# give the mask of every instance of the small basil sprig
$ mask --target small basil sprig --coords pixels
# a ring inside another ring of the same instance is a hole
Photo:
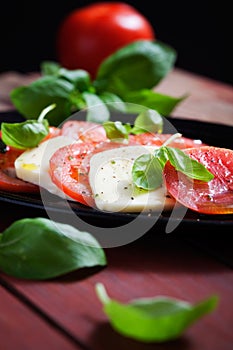
[[[114,121],[116,122],[108,121],[103,123],[103,126],[105,130],[107,138],[114,142],[120,142],[126,140],[128,140],[131,129],[132,129],[130,124],[128,123],[124,124],[120,121]]]
[[[7,274],[20,278],[41,280],[56,277],[71,272],[80,268],[96,266],[98,265],[102,266],[106,265],[106,259],[104,251],[94,237],[86,232],[82,232],[70,225],[60,223],[44,218],[27,218],[16,221],[3,232],[0,236],[0,269]]]
[[[96,290],[97,294],[104,307],[104,311],[109,318],[111,325],[116,331],[125,336],[143,342],[163,342],[178,338],[186,329],[199,319],[216,308],[218,301],[218,296],[212,296],[196,304],[192,304],[185,301],[175,299],[162,296],[151,298],[142,298],[134,300],[126,304],[121,303],[108,297],[104,286],[100,283],[96,283]]]
[[[139,114],[135,120],[133,128],[131,129],[131,133],[135,134],[148,133],[162,133],[163,129],[163,119],[161,115],[156,110],[152,109],[147,109]]]
[[[133,127],[128,123],[125,124],[119,121],[114,122],[110,121],[104,122],[103,125],[107,136],[111,141],[128,140],[129,138],[129,134],[139,134],[148,132],[155,133],[161,133],[163,129],[163,118],[156,110],[148,109],[140,113],[136,118]]]
[[[183,173],[190,178],[207,182],[213,179],[214,175],[206,169],[204,165],[195,160],[190,158],[186,153],[179,149],[166,146],[162,146],[156,150],[155,150],[154,154],[144,154],[135,160],[132,169],[132,176],[134,184],[138,187],[142,188],[146,190],[152,190],[157,188],[161,186],[163,179],[162,173],[165,165],[167,161],[170,161],[177,171],[179,171]]]
[[[1,125],[2,139],[5,144],[12,147],[20,149],[25,149],[32,148],[36,146],[48,135],[49,131],[49,124],[47,119],[44,119],[48,112],[55,108],[55,103],[43,109],[38,119],[36,120],[29,120],[19,123],[2,123]]]

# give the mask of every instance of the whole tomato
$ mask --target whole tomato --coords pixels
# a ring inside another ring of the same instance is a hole
[[[75,10],[65,17],[58,28],[56,45],[57,53],[57,59],[61,65],[69,69],[85,69],[94,78],[101,62],[108,56],[120,48],[136,40],[155,40],[155,34],[152,26],[144,16],[133,7],[125,3],[119,2],[99,2]]]

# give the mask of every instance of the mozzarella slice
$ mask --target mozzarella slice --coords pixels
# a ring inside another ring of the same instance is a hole
[[[52,181],[49,172],[49,161],[54,152],[61,147],[71,144],[75,141],[68,137],[63,136],[59,136],[54,138],[49,139],[43,142],[37,147],[27,150],[24,152],[16,159],[15,164],[16,176],[21,179],[32,183],[40,186],[44,188],[50,192],[59,196],[63,198],[68,198]]]
[[[89,180],[97,208],[103,211],[107,211],[116,212],[120,211],[129,212],[154,211],[160,211],[164,209],[172,209],[175,203],[174,199],[165,197],[167,193],[164,185],[157,189],[152,191],[139,190],[133,183],[131,172],[133,164],[135,159],[143,154],[154,151],[156,147],[136,146],[128,146],[113,149],[98,153],[92,156],[90,162]]]

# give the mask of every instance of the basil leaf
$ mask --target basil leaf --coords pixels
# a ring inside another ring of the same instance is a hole
[[[147,132],[162,132],[163,121],[162,117],[154,110],[146,110],[137,116],[133,127],[128,123],[124,124],[119,121],[114,122],[110,121],[104,122],[103,125],[106,132],[107,137],[111,140],[119,142],[119,140],[128,140],[130,133],[139,134]]]
[[[91,81],[90,74],[86,71],[82,69],[71,70],[61,67],[57,62],[49,61],[45,61],[41,63],[41,71],[42,75],[49,75],[57,77],[62,78],[72,83],[80,92],[85,91],[93,90],[94,89],[91,85]]]
[[[119,95],[119,91],[116,87],[116,81],[119,81],[127,91],[133,91],[143,89],[150,89],[159,83],[161,79],[165,77],[172,68],[176,59],[176,52],[173,48],[158,41],[153,42],[145,40],[138,40],[118,50],[103,61],[98,70],[95,85],[96,83],[99,89],[110,91]]]
[[[131,127],[130,124],[123,124],[119,121],[114,122],[110,121],[108,121],[103,123],[103,126],[105,130],[107,137],[112,141],[120,142],[118,141],[121,140],[128,140],[130,131],[131,131]]]
[[[99,96],[106,105],[107,103],[107,107],[112,110],[118,111],[123,113],[128,111],[127,110],[126,105],[124,101],[118,96],[117,95],[110,92],[104,91],[106,92],[101,93]]]
[[[32,119],[38,117],[42,109],[51,104],[56,104],[56,108],[48,113],[47,118],[51,125],[58,126],[64,119],[70,115],[72,106],[70,99],[70,95],[74,89],[73,84],[63,79],[58,78],[54,76],[45,76],[38,79],[27,86],[23,86],[13,89],[10,94],[11,99],[17,110],[27,119]]]
[[[132,169],[132,176],[134,184],[138,187],[148,190],[152,190],[161,186],[162,182],[162,168],[158,159],[151,154],[144,154],[136,159],[134,162]]]
[[[134,127],[132,128],[131,133],[137,134],[150,132],[153,133],[161,133],[163,129],[163,120],[160,114],[156,111],[151,109],[147,109],[147,110],[139,114],[135,120]]]
[[[107,107],[99,97],[95,94],[89,92],[85,92],[81,94],[87,105],[87,113],[86,120],[91,122],[102,123],[110,119],[110,113]]]
[[[7,145],[20,149],[32,148],[38,145],[44,138],[44,137],[48,135],[49,131],[49,124],[45,117],[50,111],[56,107],[56,105],[52,104],[43,109],[40,114],[38,120],[28,120],[24,122],[18,123],[2,123],[1,128],[2,138]]]
[[[195,160],[191,158],[181,150],[176,148],[166,147],[166,151],[168,159],[175,168],[177,170],[183,173],[189,177],[195,179],[207,182],[213,179],[214,175],[206,169],[204,165]]]
[[[33,148],[39,144],[49,132],[49,125],[47,119],[40,122],[33,120],[28,120],[21,123],[1,123],[2,139],[6,145],[20,149]]]
[[[136,112],[139,112],[136,104],[144,106],[153,109],[157,110],[157,112],[165,116],[170,115],[174,108],[188,96],[186,95],[177,98],[159,93],[155,92],[156,91],[145,89],[135,91],[124,91],[121,96],[124,100],[128,102],[129,108],[129,112],[134,112],[134,108],[136,107]]]
[[[166,148],[164,147],[160,147],[156,150],[155,151],[154,153],[155,159],[156,157],[159,162],[162,168],[163,169],[165,165],[168,160],[167,151],[166,153]]]
[[[176,170],[183,173],[190,178],[199,180],[207,182],[213,179],[214,175],[206,169],[204,165],[195,160],[191,158],[186,154],[182,150],[165,146],[163,146],[154,151],[154,156],[145,154],[137,158],[134,162],[132,169],[132,176],[134,184],[138,187],[142,187],[143,189],[150,190],[158,188],[162,182],[162,170],[168,160],[169,160]]]
[[[42,63],[41,61],[40,68],[41,74],[46,76],[47,75],[58,76],[61,66],[57,62],[51,61],[43,61]]]
[[[15,222],[2,233],[0,244],[0,269],[7,274],[20,278],[29,279],[36,279],[40,280],[57,277],[80,268],[101,265],[106,265],[106,258],[103,250],[95,239],[89,233],[80,231],[72,226],[52,221],[48,219],[39,217],[34,219],[28,218],[19,220]]]
[[[116,140],[119,142],[120,139],[128,140],[130,133],[137,134],[148,132],[161,132],[163,125],[163,120],[161,116],[157,112],[153,110],[145,110],[135,118],[135,122],[133,128],[129,123],[123,124],[122,122],[118,121],[115,122],[109,121],[103,123],[107,136],[111,140]]]
[[[82,69],[79,69],[71,70],[61,67],[58,63],[51,61],[45,61],[41,63],[41,71],[42,75],[50,75],[65,79],[66,80],[72,83],[80,92],[85,91],[90,91],[88,90],[94,91],[94,87],[91,85],[91,81],[90,74],[86,71]]]
[[[126,304],[121,303],[115,300],[109,298],[103,285],[99,283],[96,286],[96,291],[99,298],[103,305],[104,311],[108,317],[113,329],[125,336],[143,342],[163,342],[178,338],[190,326],[196,321],[205,315],[211,312],[216,308],[218,301],[218,296],[212,296],[196,304],[192,304],[185,301],[169,298],[165,296],[161,296],[153,298],[141,298],[130,302]]]
[[[59,77],[62,78],[63,78],[74,84],[74,85],[80,92],[87,91],[95,92],[95,90],[93,86],[91,85],[91,81],[89,73],[86,71],[81,69],[75,70],[70,70],[63,68],[61,68],[59,72]]]
[[[76,89],[71,93],[69,98],[72,105],[72,112],[78,111],[82,110],[86,108],[86,103],[81,92],[80,92]]]

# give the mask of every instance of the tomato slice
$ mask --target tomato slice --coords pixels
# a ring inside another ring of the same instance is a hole
[[[87,205],[92,206],[93,202],[90,186],[88,180],[89,164],[85,165],[84,160],[87,156],[93,152],[95,148],[95,143],[75,143],[70,145],[63,147],[57,150],[50,159],[50,173],[52,181],[66,194],[72,198],[83,204]]]
[[[93,198],[88,176],[90,167],[90,159],[93,154],[114,148],[122,147],[126,144],[111,142],[105,142],[97,144],[89,142],[90,143],[75,143],[61,148],[56,151],[50,159],[50,175],[53,182],[66,194],[70,197],[83,204],[94,207],[95,203]]]
[[[203,164],[214,176],[212,180],[206,183],[206,182],[191,179],[179,172],[177,172],[170,162],[167,162],[164,169],[164,177],[167,188],[169,192],[178,202],[191,209],[200,213],[209,214],[233,214],[233,150],[232,150],[210,146],[204,146],[202,147],[188,149],[184,151],[192,158]]]
[[[42,140],[42,142],[47,140],[58,136],[61,135],[61,129],[53,126],[49,126],[49,132],[47,136]]]
[[[137,144],[145,145],[160,146],[172,136],[172,134],[160,134],[145,133],[141,134],[135,135],[130,135],[130,142]],[[175,139],[170,143],[169,142],[169,147],[173,147],[181,149],[183,149],[195,147],[200,147],[205,145],[201,140],[197,140],[185,137],[182,136]]]
[[[168,146],[171,147],[182,149],[192,148],[196,148],[206,146],[208,145],[204,143],[201,140],[197,139],[193,139],[182,136],[180,137],[178,137],[171,142]],[[163,143],[169,139],[172,135],[173,134],[159,134],[158,136],[162,142]]]
[[[86,142],[97,142],[95,143],[104,142],[108,142],[104,128],[102,125],[92,122],[71,120],[64,123],[61,129],[61,135],[67,136],[79,141]],[[164,134],[142,133],[144,134],[132,135],[129,136],[129,143],[132,144],[150,145],[155,146],[160,146],[172,136],[171,134]],[[201,140],[197,140],[185,137],[180,137],[171,142],[168,146],[183,149],[194,147],[199,147],[205,145]]]
[[[61,129],[61,135],[67,136],[74,139],[75,140],[85,142],[94,142],[98,143],[100,142],[107,141],[108,140],[103,126],[99,124],[91,122],[71,120],[64,123]]]
[[[160,146],[164,143],[160,140],[159,134],[146,133],[142,133],[144,134],[133,135],[129,135],[129,143],[132,144],[142,145],[149,146]]]
[[[13,148],[8,147],[8,151],[4,153],[0,153],[0,189],[5,191],[12,192],[39,193],[39,187],[35,185],[16,178],[15,174],[14,163],[15,159],[21,154],[22,154],[23,150],[20,150]]]

